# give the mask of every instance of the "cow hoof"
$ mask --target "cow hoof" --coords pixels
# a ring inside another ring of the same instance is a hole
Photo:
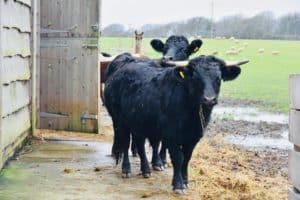
[[[143,176],[145,178],[150,178],[151,177],[151,173],[144,173]]]
[[[130,178],[131,177],[131,173],[122,173],[122,178]]]
[[[183,187],[184,189],[188,189],[189,187],[189,185],[188,184],[184,184]]]
[[[174,189],[174,193],[178,195],[186,195],[186,193],[184,189]]]
[[[137,157],[137,153],[133,153],[132,156],[133,157]]]
[[[156,171],[164,171],[164,167],[162,166],[153,166],[153,169]]]

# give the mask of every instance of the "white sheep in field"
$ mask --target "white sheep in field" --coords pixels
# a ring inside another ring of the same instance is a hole
[[[265,51],[265,49],[263,48],[259,48],[261,49],[257,49],[259,50],[257,51],[259,54],[263,54]]]
[[[248,47],[249,44],[246,42],[244,42],[244,46],[245,48]]]
[[[220,40],[223,39],[219,36],[216,36],[215,38],[216,40]]]
[[[272,55],[279,55],[279,51],[272,51]]]
[[[220,53],[217,51],[213,51],[211,55],[218,55]]]
[[[233,36],[229,38],[230,40],[234,41],[235,39]]]
[[[237,51],[240,53],[245,49],[243,48],[239,48]]]
[[[240,53],[236,50],[228,50],[227,52],[226,50],[226,55],[237,55]]]

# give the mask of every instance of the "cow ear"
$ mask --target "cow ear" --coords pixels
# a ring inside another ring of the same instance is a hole
[[[193,40],[189,46],[188,48],[188,52],[190,55],[199,51],[200,47],[201,47],[203,42],[201,41],[203,40],[197,39],[195,40]]]
[[[159,52],[163,53],[164,49],[164,44],[161,40],[157,39],[153,39],[151,42],[151,45],[155,51],[156,50],[158,52]]]
[[[233,66],[229,67],[223,66],[222,68],[221,66],[222,79],[225,81],[229,81],[233,80],[238,77],[241,72],[241,68],[238,66]]]

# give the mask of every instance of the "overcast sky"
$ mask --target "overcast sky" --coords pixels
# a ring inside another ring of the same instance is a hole
[[[102,0],[102,23],[104,27],[109,24],[114,23],[119,23],[132,26],[133,27],[138,27],[144,24],[151,23],[164,23],[174,21],[182,20],[197,16],[204,16],[210,18],[211,14],[212,0]],[[272,11],[276,16],[280,16],[290,12],[296,11],[300,12],[300,0],[213,0],[214,4],[214,19],[217,20],[224,16],[236,14],[242,14],[246,16],[252,16],[262,11]]]

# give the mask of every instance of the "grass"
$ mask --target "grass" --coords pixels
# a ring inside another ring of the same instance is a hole
[[[218,57],[228,60],[250,59],[250,63],[244,66],[243,67],[242,73],[238,79],[234,81],[222,84],[222,97],[244,100],[262,101],[265,109],[280,112],[288,113],[288,84],[289,74],[300,73],[300,41],[282,41],[260,40],[239,40],[238,44],[230,40],[221,40],[203,39],[204,43],[201,49],[201,52],[196,55],[205,54],[210,54],[215,51],[218,51]],[[133,38],[110,38],[106,37],[101,40],[102,50],[113,54],[121,52],[118,49],[122,51],[132,51],[134,42]],[[150,38],[145,38],[143,41],[145,55],[156,58],[161,56],[153,50],[150,45]],[[234,47],[239,48],[244,47],[245,42],[249,44],[238,56],[228,56],[224,54],[229,48]],[[265,51],[263,54],[258,54],[257,50],[264,47]],[[278,56],[272,55],[272,51],[278,51],[281,53]]]

